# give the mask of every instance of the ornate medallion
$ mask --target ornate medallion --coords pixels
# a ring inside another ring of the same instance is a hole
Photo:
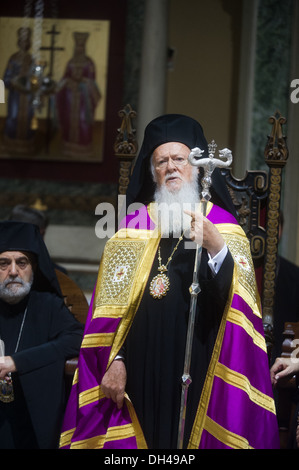
[[[0,380],[0,401],[4,403],[8,403],[14,401],[14,394],[12,382],[11,377],[9,380],[3,379]]]
[[[150,294],[156,299],[160,299],[167,294],[168,289],[169,291],[170,283],[169,279],[164,273],[168,271],[168,266],[171,261],[174,254],[183,238],[183,232],[178,240],[178,241],[171,254],[168,259],[167,263],[164,265],[162,262],[160,248],[159,246],[158,251],[158,257],[159,265],[158,270],[160,274],[156,275],[152,280],[150,284]]]
[[[151,281],[149,290],[152,297],[156,299],[160,299],[164,296],[165,296],[170,287],[170,283],[169,279],[166,275],[161,273],[161,274],[156,275]]]

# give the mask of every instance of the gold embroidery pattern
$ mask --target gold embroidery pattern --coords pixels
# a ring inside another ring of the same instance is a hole
[[[101,287],[97,295],[96,304],[96,308],[105,305],[127,305],[136,270],[143,253],[146,246],[146,240],[140,240],[136,241],[132,240],[116,241],[111,240],[106,246],[103,262],[103,282],[101,283]]]
[[[248,240],[245,238],[240,240],[240,236],[233,234],[229,234],[225,233],[223,236],[232,255],[235,261],[235,264],[237,268],[238,280],[243,287],[249,294],[251,296],[256,300],[255,285],[256,287],[255,272],[253,264],[248,246]]]

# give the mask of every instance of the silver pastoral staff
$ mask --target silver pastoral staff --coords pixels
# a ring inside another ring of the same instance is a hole
[[[201,290],[198,279],[199,268],[201,262],[202,246],[197,243],[193,275],[193,282],[189,289],[191,297],[187,335],[185,352],[184,369],[182,377],[182,388],[181,395],[180,416],[178,434],[178,449],[182,449],[183,445],[186,413],[186,406],[187,402],[188,388],[192,381],[190,374],[191,355],[193,339],[195,316],[196,311],[197,297]],[[209,151],[209,158],[202,158],[201,156],[204,151],[196,147],[191,151],[188,158],[191,165],[204,168],[204,176],[201,181],[202,186],[201,199],[201,206],[203,215],[206,216],[207,204],[211,198],[210,189],[212,182],[212,173],[216,167],[222,168],[229,167],[232,162],[232,152],[226,148],[219,151],[219,157],[227,159],[225,161],[215,158],[215,153],[217,146],[214,140],[208,145]]]

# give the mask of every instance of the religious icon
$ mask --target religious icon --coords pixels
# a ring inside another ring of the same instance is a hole
[[[169,278],[164,274],[157,274],[152,280],[150,284],[150,294],[156,299],[160,299],[167,294],[167,292],[169,289],[170,285]]]
[[[30,85],[29,81],[32,64],[32,57],[29,51],[31,44],[31,29],[22,27],[17,30],[17,43],[19,50],[10,56],[8,61],[3,78],[5,85],[8,90],[7,115],[4,128],[3,142],[5,147],[8,152],[25,153],[33,152],[35,147],[36,134],[31,125],[33,114],[33,109],[31,101]]]
[[[10,402],[14,400],[14,394],[11,376],[9,372],[8,376],[3,379],[0,379],[0,401],[6,403]],[[4,362],[5,350],[5,348],[4,341],[0,339],[0,365]]]
[[[11,376],[10,375],[5,379],[0,379],[0,401],[4,403],[8,403],[14,401],[14,394]]]
[[[56,102],[63,142],[63,153],[72,157],[90,157],[92,154],[94,116],[95,110],[101,98],[101,94],[96,82],[96,74],[95,65],[92,59],[86,55],[86,43],[90,33],[78,32],[74,32],[73,35],[75,43],[73,56],[67,64],[63,78],[58,84],[58,90],[56,96]]]
[[[0,77],[5,84],[5,104],[0,106],[0,158],[18,158],[53,161],[79,161],[99,163],[103,160],[106,114],[106,103],[108,68],[110,24],[109,20],[42,19],[41,37],[38,50],[42,69],[42,81],[37,84],[37,90],[32,90],[33,66],[36,47],[34,38],[35,18],[27,18],[24,28],[24,18],[10,17],[0,17]],[[35,107],[35,100],[40,97],[41,106]],[[15,52],[17,40],[19,51]]]
[[[242,268],[246,270],[251,270],[250,265],[246,257],[242,255],[236,255],[235,258],[237,262]]]
[[[113,278],[114,283],[115,282],[119,282],[123,281],[127,273],[128,267],[126,266],[116,266]]]

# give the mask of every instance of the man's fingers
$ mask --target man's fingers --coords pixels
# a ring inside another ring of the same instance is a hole
[[[123,405],[126,381],[126,369],[123,361],[113,361],[111,365],[106,372],[102,380],[101,384],[102,390],[105,396],[113,401],[117,406],[120,409]]]
[[[116,396],[115,404],[116,402],[118,409],[121,409],[123,405],[124,399],[124,392],[120,393]]]
[[[112,388],[107,388],[102,385],[102,390],[106,398],[111,399],[113,402],[117,404],[118,409],[121,409],[123,405],[124,397],[124,392],[122,391],[117,391],[110,389]]]
[[[187,213],[185,214],[192,216],[190,217],[194,217],[195,213],[191,211],[185,210],[184,209],[184,213]]]
[[[192,220],[200,220],[203,216],[201,212],[200,211],[196,211],[184,210],[184,213],[190,216],[191,216]]]

